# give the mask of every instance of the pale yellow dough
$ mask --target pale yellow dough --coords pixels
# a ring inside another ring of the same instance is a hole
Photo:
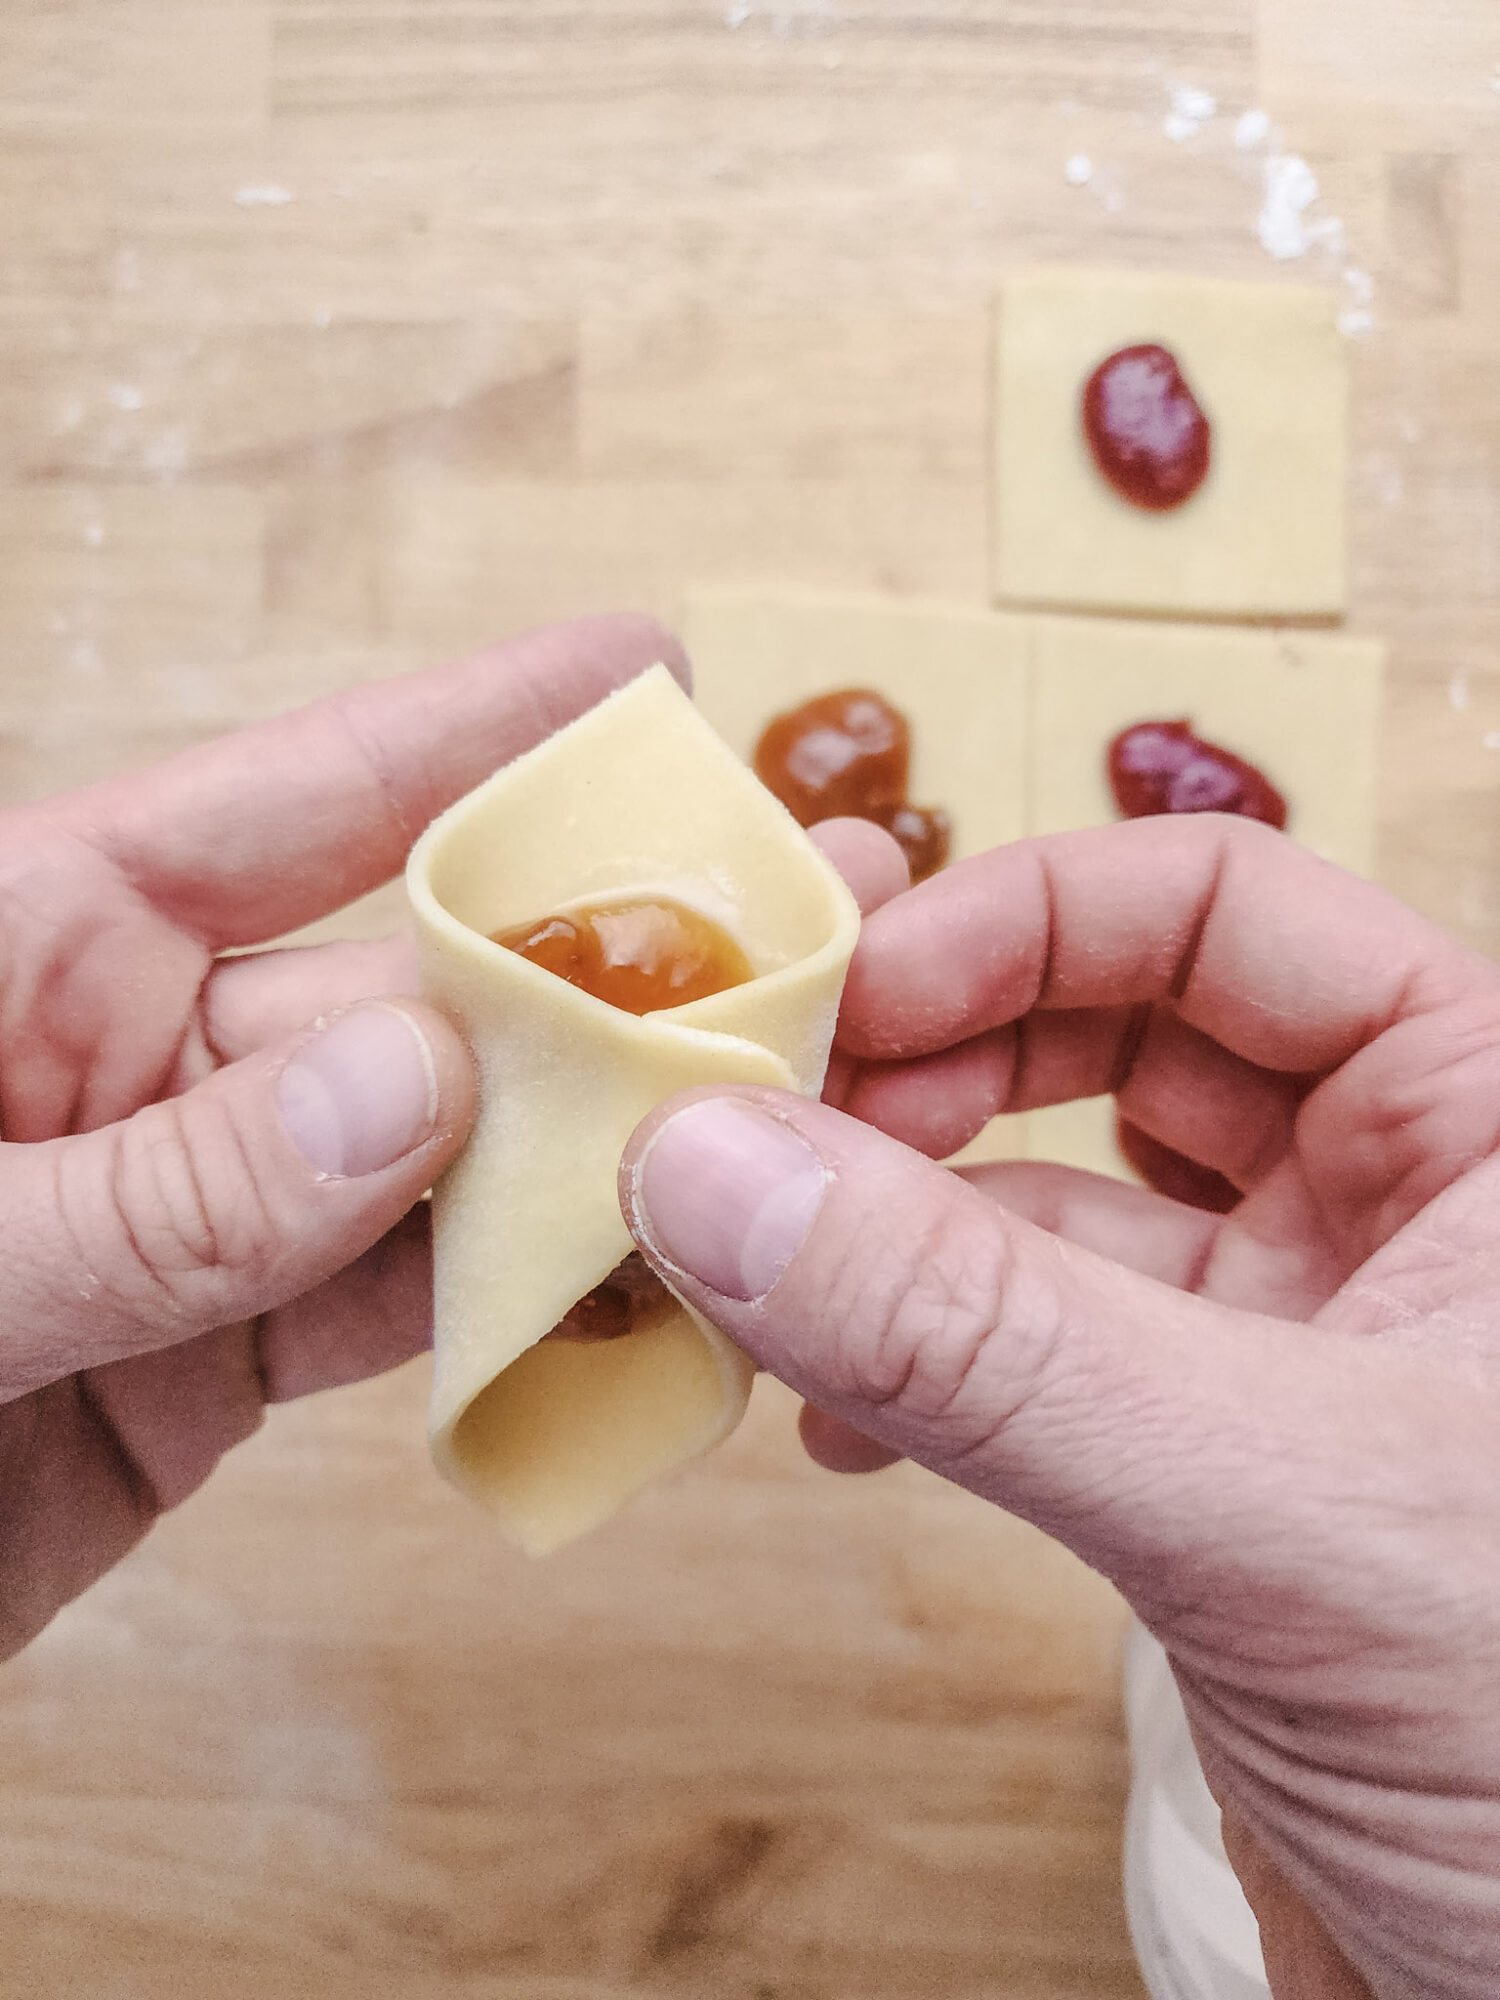
[[[1348,636],[1288,630],[1255,630],[1040,616],[1032,621],[1031,832],[1039,834],[1114,822],[1118,817],[1104,767],[1107,744],[1121,729],[1141,720],[1188,718],[1199,736],[1220,743],[1260,767],[1289,801],[1288,832],[1302,844],[1360,875],[1373,873],[1378,739],[1384,648],[1379,642]]]
[[[1026,828],[1027,622],[937,603],[782,589],[706,586],[689,589],[683,602],[682,633],[694,666],[696,703],[728,744],[749,762],[770,717],[836,688],[867,687],[882,695],[906,715],[913,726],[912,803],[947,808],[953,816],[953,859],[1021,837]]]
[[[502,771],[433,824],[412,853],[407,884],[420,938],[425,992],[463,1026],[480,1068],[480,1109],[472,1140],[434,1193],[435,1362],[430,1438],[437,1466],[462,1490],[492,1509],[523,1549],[544,1554],[606,1519],[638,1489],[724,1437],[744,1412],[751,1365],[714,1327],[673,1300],[652,1325],[614,1342],[543,1341],[543,1336],[632,1249],[617,1200],[617,1162],[635,1124],[672,1091],[707,1082],[749,1082],[816,1093],[823,1078],[845,970],[858,934],[858,910],[840,878],[659,666]],[[673,895],[725,923],[748,954],[757,976],[744,986],[641,1019],[615,1010],[489,941],[488,934],[606,894],[654,891]]]
[[[1143,273],[1043,271],[1016,276],[1004,286],[998,305],[995,350],[994,593],[999,602],[1206,617],[1274,618],[1337,615],[1345,604],[1346,362],[1333,293],[1315,288]],[[1101,476],[1088,450],[1080,422],[1081,391],[1096,366],[1118,348],[1155,341],[1171,349],[1213,427],[1212,466],[1201,488],[1179,508],[1156,514],[1125,501]]]
[[[1378,738],[1384,647],[1342,635],[966,610],[939,605],[789,590],[697,587],[685,598],[684,625],[702,704],[730,743],[747,757],[770,715],[840,685],[871,684],[902,708],[912,724],[918,762],[913,795],[948,808],[955,818],[955,858],[1025,835],[1110,823],[1117,817],[1105,774],[1104,756],[1112,735],[1137,720],[1188,717],[1202,734],[1259,764],[1291,802],[1291,836],[1356,873],[1373,872]],[[1097,1099],[994,1120],[960,1159],[1034,1157],[1121,1175],[1128,1171],[1113,1141],[1113,1102]]]

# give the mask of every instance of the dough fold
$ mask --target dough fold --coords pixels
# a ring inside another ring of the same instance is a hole
[[[469,1144],[434,1192],[435,1364],[430,1433],[435,1464],[458,1488],[494,1512],[507,1533],[531,1555],[546,1553],[602,1522],[639,1489],[727,1436],[744,1412],[753,1369],[720,1332],[670,1295],[644,1326],[610,1342],[542,1339],[633,1248],[616,1197],[618,1159],[634,1126],[668,1094],[699,1084],[740,1081],[815,1093],[822,1085],[844,977],[860,923],[852,895],[798,826],[706,724],[660,665],[500,772],[436,820],[413,850],[406,880],[419,934],[424,989],[467,1033],[480,1073],[479,1115]],[[491,942],[489,934],[600,897],[669,894],[723,923],[751,958],[750,982],[677,1008],[637,1018],[609,1006]]]

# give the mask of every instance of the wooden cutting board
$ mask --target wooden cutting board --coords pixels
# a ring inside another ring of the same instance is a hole
[[[1382,871],[1396,889],[1488,951],[1500,944],[1500,114],[1493,0],[1102,0],[1085,10],[986,0],[656,0],[10,0],[0,17],[0,798],[35,797],[366,676],[410,668],[543,618],[629,603],[671,614],[686,580],[772,579],[984,600],[987,308],[997,277],[1016,263],[1089,260],[1336,283],[1346,291],[1355,386],[1353,626],[1393,642]],[[513,1559],[425,1466],[422,1368],[278,1413],[194,1502],[0,1677],[0,1986],[34,2000],[642,2000],[1119,2000],[1138,1993],[1116,1885],[1125,1771],[1116,1691],[1122,1611],[1107,1589],[1031,1532],[913,1469],[841,1484],[798,1457],[789,1396],[765,1387],[747,1429],[718,1457],[545,1568]],[[1288,207],[1297,159],[1317,177],[1317,202]],[[393,905],[378,898],[349,922],[378,929]]]

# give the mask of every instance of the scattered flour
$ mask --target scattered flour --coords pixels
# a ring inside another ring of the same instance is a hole
[[[1338,329],[1347,336],[1358,337],[1367,334],[1374,328],[1374,315],[1370,307],[1374,292],[1374,282],[1369,272],[1357,266],[1350,265],[1342,275],[1349,299],[1337,316]]]
[[[1170,110],[1164,121],[1163,130],[1167,137],[1178,144],[1196,136],[1205,124],[1216,115],[1218,108],[1217,99],[1210,93],[1193,85],[1177,84],[1170,88]]]
[[[1470,707],[1470,688],[1467,674],[1455,673],[1450,679],[1447,692],[1450,706],[1457,712],[1464,712]]]
[[[1263,248],[1274,258],[1284,260],[1300,257],[1317,244],[1338,252],[1343,246],[1344,234],[1342,222],[1333,216],[1309,221],[1307,213],[1320,196],[1318,179],[1305,159],[1296,154],[1273,152],[1266,157],[1263,167],[1263,201],[1257,222],[1257,236]]]
[[[782,0],[780,5],[755,4],[755,0],[729,0],[722,17],[726,28],[735,31],[758,14],[764,16],[774,36],[784,39],[797,35],[817,36],[844,18],[843,0]]]
[[[1249,107],[1240,114],[1234,125],[1235,148],[1249,154],[1265,149],[1261,162],[1262,202],[1254,227],[1262,249],[1278,260],[1297,259],[1316,247],[1342,259],[1347,235],[1341,218],[1330,216],[1310,217],[1309,212],[1320,199],[1319,179],[1303,156],[1281,150],[1281,139],[1263,108]],[[1375,286],[1369,271],[1350,263],[1341,273],[1347,296],[1337,318],[1339,331],[1350,338],[1370,334],[1377,322],[1372,308]]]
[[[236,205],[246,208],[269,206],[281,206],[290,203],[294,199],[292,189],[278,184],[246,184],[237,189],[232,198]]]
[[[143,392],[138,386],[131,384],[114,384],[107,391],[108,401],[118,410],[132,412],[142,410],[145,400]]]
[[[1093,162],[1089,156],[1081,153],[1072,156],[1065,162],[1064,175],[1070,186],[1082,187],[1088,184],[1092,178],[1094,170]]]

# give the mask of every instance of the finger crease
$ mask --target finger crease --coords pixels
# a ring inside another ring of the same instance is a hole
[[[1224,1235],[1224,1225],[1218,1224],[1206,1231],[1202,1241],[1189,1263],[1181,1281],[1181,1289],[1190,1296],[1201,1296]]]
[[[1216,844],[1212,871],[1198,905],[1192,927],[1178,956],[1168,991],[1174,1001],[1181,1002],[1186,996],[1196,975],[1207,932],[1225,875],[1228,851],[1227,842],[1221,838]]]
[[[1036,859],[1042,880],[1046,919],[1046,927],[1040,971],[1032,1007],[1045,1005],[1051,989],[1059,944],[1058,897],[1055,880],[1044,851],[1038,851]]]
[[[1107,1086],[1108,1093],[1118,1099],[1131,1081],[1142,1054],[1154,1011],[1150,1003],[1143,1003],[1130,1010],[1119,1036]]]
[[[357,704],[341,696],[334,696],[330,706],[350,743],[372,778],[378,796],[403,848],[409,847],[427,823],[428,816],[418,802],[413,813],[402,811],[402,788],[396,781],[389,759],[383,754],[377,734],[362,728],[357,718]]]

